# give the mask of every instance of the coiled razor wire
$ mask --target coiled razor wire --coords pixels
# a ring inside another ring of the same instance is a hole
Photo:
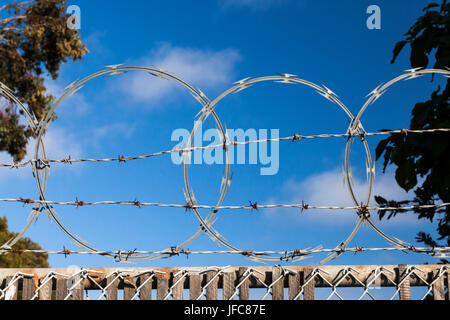
[[[2,84],[2,90],[1,94],[13,101],[26,113],[29,124],[36,138],[35,158],[40,160],[33,163],[33,173],[35,177],[41,200],[45,201],[45,189],[49,167],[46,157],[43,141],[43,137],[51,122],[56,107],[65,99],[71,96],[78,91],[89,81],[101,76],[111,76],[125,73],[129,71],[143,71],[160,78],[174,81],[188,90],[191,95],[202,105],[207,105],[209,101],[200,89],[196,89],[180,79],[157,67],[153,68],[141,67],[120,67],[120,65],[114,65],[108,67],[81,80],[72,83],[64,89],[65,91],[51,107],[47,113],[45,118],[38,123],[34,116],[29,113],[27,109],[11,92],[12,91]],[[93,252],[98,252],[91,244],[72,233],[61,223],[55,210],[51,205],[39,203],[39,207],[33,209],[28,223],[22,231],[15,237],[4,244],[1,248],[10,248],[27,230],[40,213],[44,208],[48,215],[68,237],[72,239],[78,247]],[[197,232],[184,242],[175,248],[180,249],[189,244],[204,231],[200,228]],[[163,255],[149,257],[133,257],[132,260],[145,259],[155,259],[165,256]],[[223,130],[223,128],[217,116],[213,113],[217,126]],[[206,219],[205,223],[212,223],[214,215]],[[106,254],[105,255],[114,258],[112,255]],[[218,204],[220,206],[221,200]]]
[[[325,263],[347,251],[396,250],[408,250],[420,253],[436,255],[436,251],[445,256],[450,248],[417,248],[405,241],[389,236],[376,226],[370,215],[370,211],[379,210],[391,210],[387,208],[370,208],[369,204],[373,186],[374,167],[368,143],[364,136],[403,133],[449,132],[450,128],[440,128],[424,130],[412,130],[406,129],[372,133],[365,131],[360,120],[365,110],[383,95],[390,86],[402,80],[408,80],[420,77],[426,74],[439,74],[450,78],[450,69],[429,69],[417,68],[408,70],[403,74],[379,86],[370,93],[367,100],[355,117],[339,99],[337,95],[324,85],[320,86],[291,74],[241,79],[211,102],[200,89],[196,89],[163,69],[156,67],[128,67],[120,65],[112,65],[83,79],[70,84],[41,121],[37,121],[36,117],[15,97],[10,89],[0,82],[0,94],[23,110],[36,141],[34,159],[20,164],[0,164],[3,167],[17,168],[31,164],[40,196],[40,200],[22,199],[0,199],[0,201],[17,201],[36,204],[31,211],[31,217],[22,231],[0,247],[0,254],[14,252],[12,247],[22,236],[43,210],[76,245],[90,254],[98,254],[121,260],[121,251],[98,251],[91,244],[72,233],[61,223],[52,204],[64,204],[77,206],[99,204],[131,204],[135,206],[148,205],[165,207],[183,207],[193,211],[201,226],[196,233],[179,245],[157,251],[140,251],[139,253],[152,255],[133,256],[137,251],[127,251],[126,260],[149,259],[151,260],[183,253],[238,253],[258,262],[263,260],[270,261],[288,260],[296,256],[301,256],[294,261],[300,260],[313,253],[322,252],[330,252],[329,256],[320,263]],[[143,71],[162,79],[174,81],[186,89],[202,106],[185,148],[168,150],[142,156],[99,159],[69,159],[55,160],[47,159],[43,139],[51,122],[56,107],[65,99],[70,97],[91,80],[101,76],[110,76],[122,74],[130,71]],[[327,138],[329,137],[347,137],[343,173],[347,187],[355,206],[351,207],[334,207],[299,205],[258,205],[254,203],[244,206],[221,206],[231,183],[229,146],[275,140],[281,141],[288,140],[296,141],[305,138]],[[215,111],[219,102],[230,94],[235,94],[262,82],[272,82],[284,84],[301,84],[311,88],[345,112],[351,121],[345,134],[323,134],[311,136],[296,135],[283,138],[241,142],[234,142],[230,140]],[[143,203],[136,201],[102,201],[89,203],[77,200],[73,202],[47,201],[45,195],[47,178],[51,161],[57,163],[123,161],[148,158],[177,151],[183,155],[184,163],[183,167],[186,205]],[[334,249],[322,249],[321,244],[313,249],[297,250],[286,252],[266,251],[267,254],[279,255],[274,257],[264,257],[265,253],[239,249],[231,244],[212,226],[220,209],[256,209],[265,207],[297,207],[302,209],[315,208],[342,209],[356,209],[357,221],[352,233]],[[219,198],[215,206],[199,205],[189,182],[188,167],[193,150],[222,147],[225,152],[226,166],[222,178]],[[365,201],[358,201],[353,190],[350,157],[350,147],[355,137],[359,137],[363,144],[366,156],[366,173],[369,184]],[[347,249],[348,245],[364,222],[368,223],[378,234],[392,244],[394,248],[365,248]],[[205,147],[191,147],[192,140],[199,126],[212,114],[217,127],[222,144]],[[182,249],[204,232],[219,245],[225,246],[231,251],[210,251],[190,252]],[[198,211],[199,207],[212,210],[204,219]],[[412,206],[391,208],[396,210],[417,209],[425,206]],[[441,207],[449,205],[445,203],[426,207]],[[38,252],[35,250],[20,250],[26,252]],[[62,253],[53,251],[44,251],[50,253]]]

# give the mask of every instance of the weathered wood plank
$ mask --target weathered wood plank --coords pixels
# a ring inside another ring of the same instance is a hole
[[[235,290],[235,286],[236,276],[235,272],[225,272],[223,275],[223,300],[230,300],[231,296],[234,294]]]
[[[173,295],[173,300],[184,300],[184,291],[183,291],[185,279],[186,279],[181,272],[175,276],[174,274],[173,281],[174,285],[177,281],[180,281],[173,287],[172,291]]]
[[[299,272],[295,272],[295,274],[290,273],[288,276],[289,288],[289,298],[290,300],[294,300],[298,295],[300,291],[300,278],[301,280],[300,274]],[[300,299],[300,297],[296,298],[299,299]]]
[[[407,264],[402,264],[398,266],[399,274],[399,281],[402,283],[399,288],[400,289],[399,294],[400,301],[401,300],[409,300],[411,299],[410,288],[410,280],[405,273],[407,268]]]
[[[275,283],[272,287],[272,299],[275,300],[284,300],[284,277],[283,277]],[[272,283],[274,282],[282,276],[283,270],[278,266],[274,266],[272,269]]]
[[[39,291],[39,300],[51,300],[52,296],[52,286],[54,278],[53,280],[53,278],[49,280],[42,286],[41,287]],[[42,285],[44,279],[41,279],[40,285]]]
[[[22,291],[22,300],[30,300],[33,296],[35,292],[35,281],[34,277],[25,277],[23,278]]]
[[[55,299],[58,300],[64,300],[68,294],[67,283],[67,279],[63,278],[57,278],[56,281],[56,288]]]
[[[189,275],[190,296],[190,300],[195,300],[200,296],[201,292],[201,275],[197,273],[193,273]]]
[[[157,300],[162,300],[166,297],[169,292],[169,279],[163,276],[157,278]]]
[[[139,299],[142,300],[151,300],[152,298],[152,287],[153,279],[151,279],[147,281],[150,277],[150,275],[148,274],[144,274],[140,276],[139,277],[139,286],[143,286],[140,288],[139,295]]]
[[[18,288],[18,281],[15,281],[14,284],[11,285],[5,293],[5,300],[17,300]],[[5,280],[5,288],[8,286],[13,278],[13,276],[7,276]]]
[[[71,277],[66,280],[68,293],[72,293],[71,294],[68,299],[69,300],[83,300],[84,298],[84,282],[82,279],[80,274]]]
[[[206,299],[209,300],[217,300],[218,298],[218,287],[219,277],[216,277],[208,286],[206,289]],[[217,271],[208,271],[206,274],[206,282],[208,283],[217,273]]]
[[[434,283],[432,287],[434,300],[445,300],[445,292],[444,279],[445,275],[443,275]],[[436,275],[440,272],[438,271],[437,270]]]
[[[84,300],[84,281],[81,281],[77,286],[74,290],[73,288],[73,295],[72,293],[73,300]]]
[[[129,277],[124,279],[124,289],[123,287],[124,293],[124,300],[131,300],[134,296],[136,293],[136,279],[134,278]]]
[[[116,278],[116,275],[114,274],[112,275],[106,279],[106,286],[108,286],[108,288],[106,290],[106,299],[109,300],[117,300],[118,298],[118,287],[120,282],[120,278]]]
[[[447,288],[446,293],[446,300],[450,300],[450,276],[448,273],[446,274],[444,280],[445,278],[444,283],[445,283]]]
[[[309,281],[307,285],[304,288],[304,300],[315,300],[315,281],[314,279],[310,281]],[[302,284],[304,285],[308,280],[314,269],[312,268],[306,268],[303,273],[303,280]]]
[[[246,279],[239,287],[239,299],[242,300],[249,300],[249,279]],[[240,267],[238,270],[238,285],[242,282],[245,277],[244,276],[245,273],[247,269],[246,267]]]

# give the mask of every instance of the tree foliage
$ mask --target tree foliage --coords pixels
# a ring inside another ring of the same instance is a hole
[[[47,260],[48,256],[47,254],[23,253],[12,253],[5,255],[0,255],[0,268],[44,268],[49,267]],[[0,218],[0,244],[5,243],[17,234],[9,231],[8,232],[8,227],[7,218],[3,217],[4,218]],[[16,250],[27,249],[38,250],[42,249],[39,245],[28,238],[21,238],[12,248]]]
[[[73,61],[80,59],[89,51],[82,42],[78,31],[67,28],[67,20],[69,16],[66,14],[67,0],[32,0],[19,2],[15,1],[8,4],[0,4],[0,81],[12,90],[13,94],[35,115],[38,121],[42,119],[54,98],[51,94],[47,93],[44,83],[45,77],[57,78],[61,65],[69,59]],[[13,158],[15,162],[20,161],[25,157],[27,141],[33,136],[30,128],[21,124],[20,118],[23,113],[12,102],[0,97],[0,151],[7,151]],[[0,256],[0,267],[48,267],[46,254],[19,253]],[[0,246],[16,234],[8,231],[7,218],[0,218]],[[41,249],[39,245],[27,238],[22,238],[14,245],[13,249]]]
[[[433,204],[441,202],[450,202],[450,168],[449,164],[450,154],[450,141],[448,133],[437,133],[435,134],[413,134],[405,136],[393,135],[378,144],[376,150],[376,158],[384,157],[383,173],[388,165],[392,164],[396,165],[395,178],[398,185],[407,191],[414,190],[414,200],[395,201],[376,196],[375,200],[381,206],[396,206],[404,204],[420,205]],[[424,13],[408,31],[404,40],[398,42],[395,46],[391,63],[394,63],[399,54],[408,43],[411,49],[410,62],[412,67],[428,67],[431,54],[435,54],[434,68],[444,68],[450,66],[450,5],[444,0],[441,4],[433,3],[424,8]],[[439,87],[432,93],[430,99],[424,102],[418,102],[412,109],[412,117],[410,121],[410,129],[450,128],[450,108],[449,104],[450,86],[450,80],[447,80],[444,90]],[[419,219],[438,220],[437,231],[439,235],[436,240],[428,233],[420,232],[415,239],[429,246],[435,247],[440,245],[441,240],[445,246],[450,246],[450,207],[435,209],[414,209]],[[380,220],[388,213],[387,218],[391,218],[401,211],[394,210],[389,212],[379,211]]]
[[[72,30],[67,27],[66,0],[35,0],[33,1],[15,2],[0,6],[0,17],[7,16],[0,20],[0,81],[10,88],[13,92],[39,120],[43,117],[53,99],[52,95],[47,93],[44,84],[44,71],[53,79],[57,79],[60,65],[70,59],[74,61],[81,58],[87,51],[77,30]],[[13,157],[14,161],[19,161],[24,158],[26,151],[26,145],[32,134],[31,129],[19,123],[21,111],[17,111],[12,103],[3,101],[0,107],[0,151],[6,151]]]

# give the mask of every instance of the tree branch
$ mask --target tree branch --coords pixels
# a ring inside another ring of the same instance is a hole
[[[32,3],[35,0],[27,0],[29,1],[18,2],[20,3],[7,4],[0,7],[0,11],[4,10],[8,10],[8,9],[16,7],[23,8],[28,5]]]
[[[15,31],[20,32],[21,30],[21,29],[14,27],[6,27],[8,28],[4,28],[0,29],[0,33],[8,31]]]
[[[25,19],[27,17],[23,15],[24,16],[18,16],[2,19],[0,19],[0,25],[5,25],[11,22],[12,21],[21,19]]]

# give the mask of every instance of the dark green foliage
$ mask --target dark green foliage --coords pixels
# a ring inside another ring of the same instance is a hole
[[[0,18],[0,81],[10,88],[15,96],[40,120],[44,117],[54,97],[47,93],[43,84],[46,73],[53,79],[57,79],[60,65],[70,59],[74,61],[81,58],[88,50],[81,41],[78,31],[67,28],[66,0],[33,0],[19,2],[13,1],[9,4],[0,4],[0,12],[4,18]],[[12,102],[0,97],[0,151],[7,151],[13,158],[15,162],[20,161],[25,157],[27,141],[33,136],[30,128],[21,124],[20,118],[23,113]],[[48,267],[47,254],[16,253],[0,256],[0,267]],[[14,233],[8,231],[6,218],[0,218],[0,245],[13,237]],[[26,238],[22,238],[14,245],[13,249],[41,249],[39,245]]]
[[[47,260],[48,256],[47,254],[23,253],[10,253],[5,255],[0,255],[0,268],[44,268],[49,267]],[[16,235],[15,233],[8,231],[8,226],[6,217],[2,217],[4,218],[0,218],[0,245],[5,243]],[[38,250],[42,249],[38,244],[32,241],[28,238],[21,238],[13,247],[14,250],[27,249]]]
[[[383,172],[390,163],[396,166],[395,178],[398,185],[407,191],[414,190],[414,200],[395,201],[376,196],[375,200],[380,206],[417,205],[435,204],[441,202],[450,202],[450,159],[450,137],[448,133],[432,133],[428,134],[393,135],[379,143],[376,149],[376,159],[384,155]],[[445,0],[440,4],[432,3],[425,8],[425,12],[409,30],[405,35],[406,39],[399,42],[394,46],[392,64],[398,56],[407,43],[411,46],[410,61],[412,67],[428,67],[430,54],[434,53],[435,61],[433,68],[444,68],[450,66],[450,5]],[[447,80],[446,86],[443,90],[439,87],[432,93],[428,101],[417,103],[412,110],[412,118],[410,122],[410,129],[450,128],[450,107],[449,103],[450,87],[450,80]],[[438,220],[438,241],[443,241],[441,245],[450,246],[450,207],[435,209],[414,209],[420,219]],[[416,240],[432,247],[436,247],[440,244],[428,234],[422,232],[417,235]],[[403,211],[394,210],[389,212],[388,219]],[[379,212],[380,220],[385,216],[386,212]],[[423,182],[418,186],[419,176]]]
[[[80,38],[78,31],[67,28],[66,0],[33,0],[35,1],[14,2],[0,6],[0,13],[7,13],[8,18],[0,19],[0,81],[10,88],[13,92],[40,121],[48,109],[53,97],[46,93],[46,89],[43,84],[45,71],[54,79],[57,79],[60,65],[70,59],[74,60],[81,59],[87,50]],[[13,104],[8,101],[0,105],[0,151],[6,151],[17,161],[23,160],[26,152],[26,144],[31,135],[30,129],[18,123],[19,113]]]

